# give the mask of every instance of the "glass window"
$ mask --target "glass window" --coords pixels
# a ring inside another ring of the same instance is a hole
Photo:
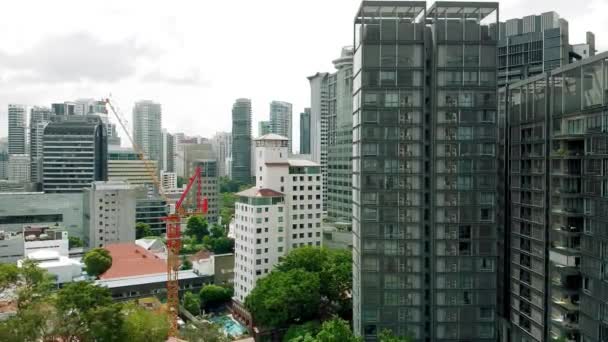
[[[464,66],[467,67],[475,67],[479,66],[479,46],[477,45],[465,45],[464,48]]]
[[[384,67],[395,67],[396,65],[396,45],[382,45],[381,48],[381,66]]]
[[[396,40],[397,27],[395,19],[383,19],[381,22],[381,39],[384,41],[392,41]]]
[[[399,96],[398,92],[387,92],[385,96],[385,102],[384,106],[387,107],[398,107],[399,105]]]
[[[463,74],[464,75],[463,77],[464,85],[477,85],[478,83],[478,72],[476,71],[464,71]]]
[[[398,86],[420,86],[421,84],[421,72],[417,71],[409,70],[398,70],[397,83]]]
[[[396,71],[380,71],[380,82],[382,86],[395,86],[396,77],[395,72]]]
[[[602,78],[602,62],[600,61],[583,67],[583,92],[584,108],[603,104],[603,99],[602,86],[603,82]]]
[[[455,86],[462,85],[462,72],[460,71],[439,71],[438,76],[438,85],[441,86]]]
[[[563,80],[564,98],[564,109],[565,113],[571,113],[577,111],[581,108],[580,77],[580,67],[575,69],[564,72],[562,80]]]
[[[397,66],[400,67],[422,67],[422,49],[420,45],[398,45]]]
[[[363,71],[362,75],[363,82],[363,86],[370,86],[374,87],[379,85],[378,80],[378,75],[379,75],[377,70],[371,70],[367,71]]]
[[[463,54],[461,45],[440,45],[438,53],[438,67],[462,67],[463,63]]]
[[[379,52],[380,50],[380,46],[378,45],[364,45],[363,48],[364,56],[364,60],[363,60],[365,68],[366,67],[379,67],[380,65],[380,56]]]
[[[494,46],[482,45],[480,47],[481,54],[480,52],[480,59],[481,67],[489,67],[494,68],[496,65],[496,49]]]

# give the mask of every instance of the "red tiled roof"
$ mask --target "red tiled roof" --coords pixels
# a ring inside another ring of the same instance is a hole
[[[280,192],[270,189],[266,188],[260,189],[253,187],[246,190],[240,192],[236,194],[240,196],[253,197],[279,197],[284,196],[284,194]]]
[[[112,257],[112,266],[98,278],[103,279],[109,279],[161,273],[166,272],[166,265],[165,261],[149,251],[133,243],[118,243],[105,246]]]
[[[209,259],[213,253],[206,250],[200,250],[200,251],[189,257],[189,259],[191,262],[198,261],[202,259]]]

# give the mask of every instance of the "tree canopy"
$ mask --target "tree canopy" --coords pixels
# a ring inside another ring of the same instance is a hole
[[[319,276],[314,273],[307,272],[301,269],[294,269],[286,272],[272,272],[267,276],[259,280],[253,290],[245,300],[245,305],[254,318],[256,324],[267,327],[275,327],[284,326],[290,323],[306,321],[315,317],[318,311],[321,297],[320,294],[320,283]]]
[[[192,293],[193,292],[187,291],[189,292],[184,293],[182,300],[182,304],[184,308],[192,314],[195,315],[199,315],[200,313],[201,301],[200,296],[197,295]]]
[[[209,235],[208,224],[206,220],[202,216],[198,215],[193,215],[188,219],[187,223],[187,227],[185,233],[187,235],[195,237],[198,242],[202,241],[205,236]]]
[[[85,267],[86,272],[90,275],[97,277],[102,274],[110,268],[112,264],[112,258],[108,250],[101,248],[95,248],[90,250],[84,255],[83,260]]]
[[[69,236],[68,239],[69,249],[81,247],[85,246],[84,245],[83,241],[79,238],[74,236]]]
[[[226,302],[230,300],[233,294],[232,288],[229,288],[211,284],[205,286],[200,290],[199,295],[201,304],[205,307],[212,307]]]
[[[135,227],[136,233],[136,239],[140,239],[148,236],[152,236],[153,232],[149,224],[142,222],[137,222]]]

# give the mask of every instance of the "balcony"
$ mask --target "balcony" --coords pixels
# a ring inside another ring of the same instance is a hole
[[[566,267],[573,267],[578,268],[580,264],[580,250],[560,246],[556,247],[552,247],[549,253],[549,257],[550,261],[554,264],[555,268]]]

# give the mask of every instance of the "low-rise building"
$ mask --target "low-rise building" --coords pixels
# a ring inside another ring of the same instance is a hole
[[[234,281],[234,253],[219,254],[215,254],[206,250],[202,250],[189,257],[189,259],[192,263],[192,270],[197,274],[203,276],[214,276],[214,284],[224,286],[232,285]]]
[[[71,282],[78,278],[82,277],[82,271],[83,267],[81,263],[78,261],[62,255],[57,250],[38,250],[28,255],[27,258],[34,261],[38,267],[46,271],[53,276],[56,283],[61,284]],[[17,262],[17,266],[21,267],[25,259],[22,259]]]
[[[0,262],[4,263],[15,262],[36,252],[43,250],[57,252],[59,256],[65,257],[69,257],[69,249],[68,232],[57,227],[39,226],[25,226],[21,232],[14,232],[0,231]]]
[[[100,286],[107,287],[111,292],[114,299],[119,301],[137,299],[166,292],[167,272],[166,261],[153,253],[134,243],[119,243],[105,246],[112,257],[112,265],[95,283]],[[190,291],[196,293],[206,284],[210,284],[214,279],[210,276],[199,276],[191,270],[179,271],[180,294],[185,291]]]

